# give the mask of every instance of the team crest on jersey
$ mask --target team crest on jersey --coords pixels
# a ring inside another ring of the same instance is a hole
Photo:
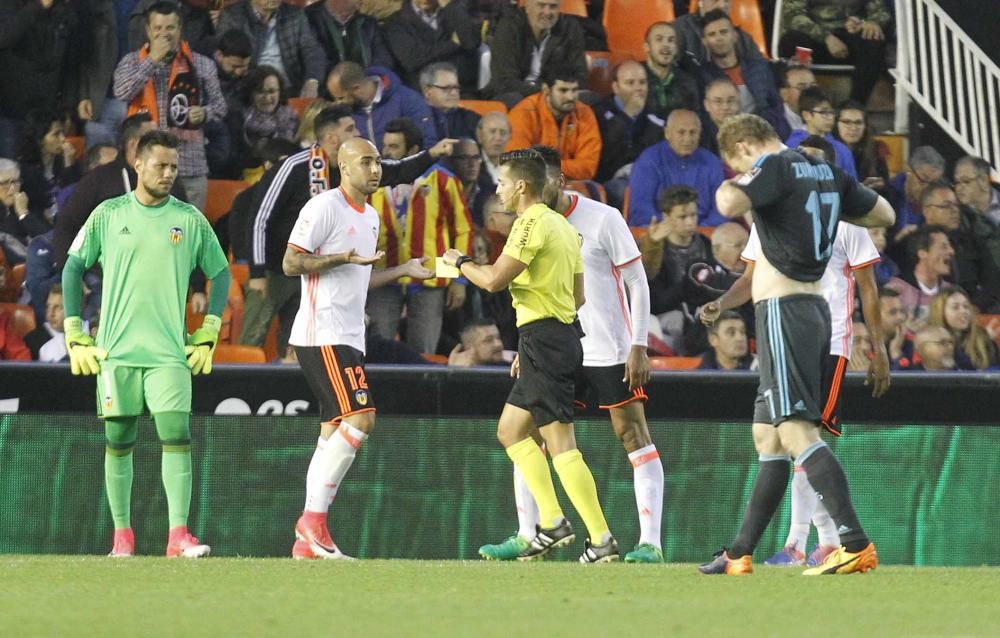
[[[180,243],[183,239],[184,233],[183,229],[179,227],[172,227],[169,232],[170,242],[176,245]]]
[[[761,170],[759,166],[755,166],[750,170],[746,172],[737,179],[737,183],[744,186],[750,184],[754,180]]]
[[[104,398],[103,405],[106,410],[110,410],[113,406],[113,399],[111,395],[107,394]]]
[[[355,398],[358,405],[363,406],[367,406],[369,399],[368,393],[365,389],[360,389],[355,392]]]

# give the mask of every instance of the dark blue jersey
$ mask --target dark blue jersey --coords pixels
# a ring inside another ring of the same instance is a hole
[[[831,253],[839,220],[862,217],[876,205],[878,195],[833,165],[823,160],[786,148],[780,152],[762,156],[752,169],[732,182],[750,198],[764,256],[778,271],[794,280],[808,282],[817,281],[822,277]]]

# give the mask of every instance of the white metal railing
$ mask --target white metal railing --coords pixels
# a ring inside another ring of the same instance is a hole
[[[1000,103],[1000,69],[934,0],[895,0],[898,44],[897,65],[893,73],[897,82],[896,115],[896,131],[906,131],[908,98],[914,101],[969,154],[984,158],[992,167],[992,178],[1000,181],[1000,129],[997,110]]]

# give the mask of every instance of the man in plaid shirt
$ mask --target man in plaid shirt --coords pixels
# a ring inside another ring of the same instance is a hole
[[[113,90],[115,97],[127,103],[129,115],[146,110],[160,129],[168,129],[182,139],[179,151],[179,178],[188,197],[188,202],[203,211],[207,192],[208,166],[205,153],[205,138],[203,127],[207,121],[221,121],[227,111],[226,101],[221,90],[215,64],[210,58],[192,52],[187,42],[181,39],[181,21],[177,5],[171,2],[160,2],[150,7],[147,16],[148,44],[124,56],[115,70]]]

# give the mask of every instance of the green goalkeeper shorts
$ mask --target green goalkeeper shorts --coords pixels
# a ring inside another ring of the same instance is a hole
[[[192,400],[192,379],[190,371],[187,367],[161,367],[151,368],[108,365],[104,363],[97,378],[97,412],[100,417],[141,416],[147,407],[151,415],[166,412],[179,412],[190,413]]]

